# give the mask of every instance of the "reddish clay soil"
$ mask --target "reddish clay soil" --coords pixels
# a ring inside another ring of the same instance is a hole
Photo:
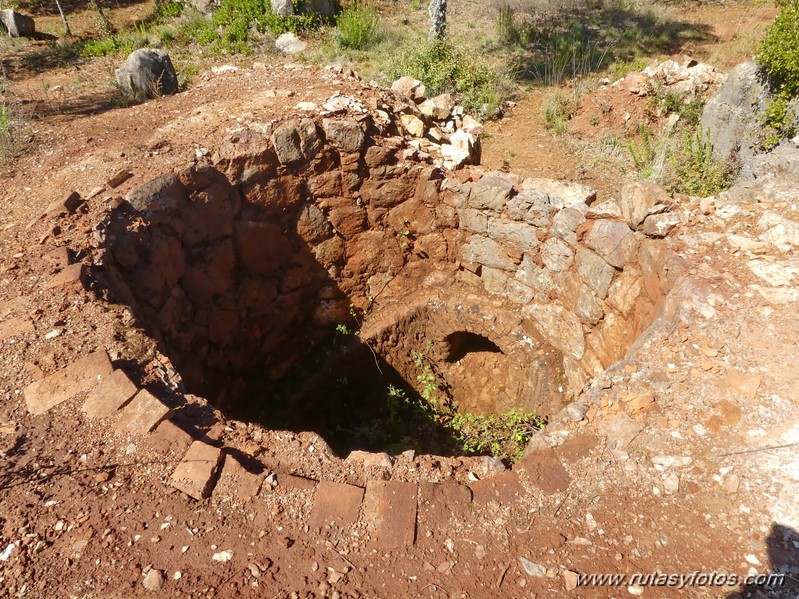
[[[153,177],[184,166],[217,147],[231,129],[293,112],[299,101],[319,101],[359,84],[316,68],[252,65],[236,73],[205,74],[183,94],[128,107],[114,106],[106,62],[36,76],[10,69],[16,93],[37,117],[33,144],[0,179],[0,364],[0,597],[399,597],[464,598],[501,597],[742,596],[743,586],[677,588],[601,587],[567,590],[566,571],[604,573],[723,571],[741,575],[781,568],[789,580],[782,590],[748,589],[754,597],[795,597],[798,590],[795,450],[759,451],[766,447],[797,442],[796,298],[775,293],[796,288],[763,280],[751,262],[795,268],[795,258],[776,244],[757,238],[764,212],[796,219],[796,206],[751,204],[736,210],[685,200],[690,220],[679,228],[681,255],[696,280],[673,309],[682,316],[652,335],[634,360],[620,362],[593,390],[594,404],[583,421],[568,424],[570,440],[556,449],[558,467],[547,471],[548,492],[518,502],[520,490],[483,470],[479,477],[495,481],[488,498],[465,500],[455,492],[440,502],[421,503],[414,543],[391,549],[374,549],[361,522],[348,533],[308,525],[332,457],[324,441],[314,434],[270,431],[224,418],[199,398],[174,416],[178,427],[190,424],[207,442],[254,453],[278,475],[276,487],[249,499],[235,489],[222,490],[203,502],[190,499],[167,483],[186,446],[178,429],[145,442],[112,431],[113,419],[88,421],[80,409],[82,396],[35,417],[27,411],[22,389],[98,348],[136,360],[129,366],[141,386],[161,390],[170,373],[153,340],[132,325],[128,308],[103,302],[90,288],[45,286],[65,267],[63,247],[79,262],[99,217],[114,199]],[[584,182],[598,189],[600,199],[617,195],[626,173],[591,164],[591,152],[570,138],[554,139],[538,122],[542,91],[532,91],[501,121],[489,125],[483,163],[523,174]],[[407,455],[393,471],[402,481],[467,480],[475,461]],[[39,218],[48,206],[76,190],[85,197],[97,187],[105,188],[74,215]],[[619,434],[608,422],[621,413],[638,428],[626,443],[608,442]],[[361,485],[384,474],[355,466],[339,481]],[[721,39],[734,39],[731,32],[728,8],[714,7]],[[143,585],[151,568],[164,573],[160,591],[148,591]],[[110,190],[105,182],[123,168],[134,176]],[[544,566],[543,575],[530,574],[520,557]],[[617,99],[619,110],[636,111],[626,94]],[[69,86],[83,76],[87,86]]]

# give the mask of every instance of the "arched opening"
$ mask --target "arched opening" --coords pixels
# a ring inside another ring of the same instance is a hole
[[[461,361],[468,354],[474,352],[503,353],[499,347],[487,337],[467,331],[457,331],[446,337],[447,351],[446,361],[450,363]]]

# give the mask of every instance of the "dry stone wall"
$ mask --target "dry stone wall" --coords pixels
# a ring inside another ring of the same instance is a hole
[[[233,132],[208,162],[193,163],[181,172],[165,174],[131,191],[103,224],[106,247],[105,269],[118,299],[135,307],[143,324],[158,339],[190,387],[219,406],[235,399],[255,376],[267,382],[279,380],[311,345],[330,334],[337,323],[352,322],[352,311],[372,314],[368,337],[385,357],[402,319],[418,313],[421,300],[430,330],[414,334],[442,344],[455,333],[470,332],[484,336],[512,361],[496,367],[508,374],[508,392],[498,404],[562,404],[566,386],[577,392],[589,377],[623,356],[630,343],[651,321],[655,308],[679,270],[670,257],[668,233],[680,220],[669,211],[670,199],[645,185],[626,189],[620,200],[594,205],[586,189],[480,170],[444,171],[400,136],[382,128],[370,113],[341,111],[331,114],[291,118]],[[511,314],[512,318],[482,318],[480,327],[455,315],[464,307],[457,299],[466,296],[480,314]],[[406,357],[392,365],[413,382]]]

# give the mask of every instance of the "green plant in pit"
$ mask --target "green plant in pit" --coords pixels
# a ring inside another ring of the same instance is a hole
[[[418,370],[417,379],[421,387],[420,394],[424,400],[428,402],[435,407],[439,402],[438,396],[439,392],[436,377],[424,353],[413,351],[412,356],[414,364]]]
[[[799,34],[799,0],[778,0],[777,4],[780,8],[774,22],[769,26],[761,43],[755,60],[763,69],[768,77],[770,85],[775,94],[784,99],[789,99],[799,95]]]
[[[380,22],[375,8],[366,4],[360,0],[356,0],[352,6],[340,12],[336,19],[336,27],[334,33],[334,40],[339,48],[344,49],[364,50],[375,44],[380,38]]]
[[[671,171],[665,186],[671,191],[697,196],[704,197],[717,194],[731,185],[735,175],[735,169],[730,165],[713,157],[713,148],[709,138],[709,134],[703,134],[702,128],[697,128],[693,136],[690,131],[685,131],[682,142],[670,154]]]
[[[525,411],[520,408],[513,408],[505,412],[486,416],[482,415],[455,413],[448,425],[454,432],[462,445],[465,455],[488,454],[515,462],[523,456],[524,451],[532,436],[545,425],[534,413]]]

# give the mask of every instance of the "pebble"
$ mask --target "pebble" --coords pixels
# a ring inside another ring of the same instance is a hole
[[[574,590],[577,586],[578,582],[578,573],[568,570],[564,570],[562,574],[564,579],[565,590],[568,591]]]
[[[231,560],[233,556],[233,552],[230,550],[227,550],[216,553],[214,553],[211,560],[222,562],[227,562]]]
[[[152,568],[151,567],[144,577],[142,584],[145,589],[149,591],[157,591],[161,589],[164,579],[163,573],[159,570]]]
[[[546,576],[546,569],[545,567],[530,560],[524,557],[519,556],[519,560],[525,572],[530,576],[538,577],[542,577]]]
[[[666,495],[673,495],[679,491],[679,477],[676,473],[672,473],[665,477],[663,483],[664,487],[664,491]]]
[[[628,593],[635,596],[639,596],[643,594],[644,591],[644,587],[637,585],[632,585],[627,588]]]

